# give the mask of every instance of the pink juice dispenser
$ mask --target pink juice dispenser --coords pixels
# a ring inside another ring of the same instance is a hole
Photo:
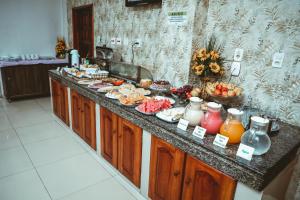
[[[207,133],[210,134],[215,134],[219,133],[220,128],[223,123],[223,120],[221,116],[221,111],[222,105],[214,102],[210,102],[206,105],[208,106],[208,110],[205,114],[201,121],[201,127],[205,128]]]

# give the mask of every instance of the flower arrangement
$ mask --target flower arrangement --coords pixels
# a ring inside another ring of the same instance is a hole
[[[65,58],[66,46],[66,45],[65,41],[63,37],[57,37],[56,48],[55,46],[56,56],[58,58]]]
[[[216,41],[215,37],[211,37],[208,43],[206,48],[203,48],[195,50],[192,57],[192,69],[196,75],[201,76],[223,76],[225,72],[223,65],[224,58],[221,57],[220,52],[220,47],[216,47]]]

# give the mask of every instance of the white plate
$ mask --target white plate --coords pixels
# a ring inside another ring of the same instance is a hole
[[[95,83],[100,83],[103,81],[99,80],[94,81],[96,80],[81,80],[77,82],[79,83],[77,84],[86,85],[91,85]]]
[[[172,108],[165,110],[162,111],[157,113],[156,116],[157,117],[160,119],[165,121],[168,122],[172,123],[177,122],[179,121],[180,117],[177,117],[175,120],[174,117],[176,117],[178,115],[183,115],[184,113],[185,108],[183,107],[178,107],[176,108]]]
[[[114,100],[118,99],[116,96],[110,93],[106,93],[105,96],[106,97],[112,99],[116,99]]]
[[[155,115],[157,113],[155,112],[151,113],[143,112],[138,109],[138,105],[136,108],[135,106],[135,110],[143,114],[148,115]]]
[[[106,83],[94,83],[96,84],[92,84],[88,85],[88,88],[97,89],[104,88],[105,87],[112,86],[112,84]]]
[[[162,96],[155,96],[154,98],[157,100],[168,99],[172,105],[173,104],[175,103],[175,100],[171,98]]]
[[[106,86],[108,87],[103,87],[98,89],[97,91],[101,93],[105,93],[109,92],[113,90],[118,90],[119,88],[119,86]]]

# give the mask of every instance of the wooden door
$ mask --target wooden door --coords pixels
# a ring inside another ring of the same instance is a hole
[[[81,123],[82,125],[81,116],[82,108],[81,103],[82,105],[81,96],[76,91],[72,90],[71,93],[71,101],[72,107],[71,105],[72,111],[72,127],[73,131],[77,133],[80,137],[84,138],[81,133],[82,133],[81,129],[82,127]]]
[[[138,187],[140,187],[141,166],[142,148],[142,129],[130,122],[120,117],[118,119],[118,167],[119,171]]]
[[[93,11],[93,5],[88,5],[84,6],[78,7],[72,9],[73,15],[73,39],[74,49],[78,49],[80,56],[85,58],[88,54],[89,59],[90,58],[94,56],[94,32]]]
[[[100,111],[101,141],[101,153],[103,157],[115,167],[117,168],[117,164],[118,160],[117,161],[118,139],[117,132],[118,120],[118,116],[114,113],[110,111],[103,107],[101,107]]]
[[[59,95],[60,101],[59,100],[60,104],[60,119],[64,122],[69,126],[69,113],[68,96],[67,87],[63,86],[65,85],[60,84],[59,90],[60,96]]]
[[[205,164],[199,160],[192,157],[188,155],[186,162],[185,174],[183,190],[183,199],[186,200],[232,200],[234,195],[236,184],[235,180],[228,176]]]
[[[177,148],[166,142],[152,135],[151,150],[150,170],[149,185],[149,197],[153,200],[179,200],[181,195],[181,189],[182,184],[185,153]]]
[[[84,139],[88,145],[89,144],[95,151],[96,149],[96,127],[95,122],[95,103],[89,99],[85,97],[82,97],[82,107],[83,111],[82,116],[82,124],[83,122],[82,129],[82,134],[84,137]]]
[[[51,79],[52,91],[52,96],[53,110],[54,114],[59,117],[60,115],[60,106],[61,108],[60,104],[59,87],[59,83],[55,80]]]

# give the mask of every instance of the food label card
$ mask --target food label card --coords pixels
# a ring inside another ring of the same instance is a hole
[[[229,139],[228,137],[218,134],[217,134],[214,140],[213,144],[222,148],[225,148]]]
[[[178,123],[177,128],[182,129],[180,130],[186,131],[189,123],[190,122],[184,119],[180,119],[180,121]]]
[[[238,150],[236,155],[247,160],[251,161],[253,154],[255,149],[254,148],[241,143],[239,146]]]
[[[194,136],[199,138],[202,139],[204,138],[206,131],[206,129],[199,126],[196,126],[193,132],[193,134]]]

